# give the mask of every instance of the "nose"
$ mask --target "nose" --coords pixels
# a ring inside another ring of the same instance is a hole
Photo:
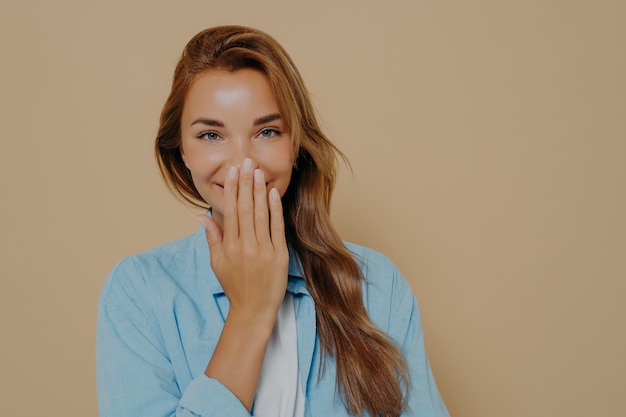
[[[246,158],[252,159],[254,167],[256,168],[256,163],[254,160],[254,154],[252,146],[249,140],[243,139],[237,139],[232,143],[229,161],[231,166],[242,166],[243,162]]]

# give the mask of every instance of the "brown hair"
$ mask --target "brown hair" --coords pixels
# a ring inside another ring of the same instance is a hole
[[[180,151],[181,134],[180,123],[185,95],[197,74],[216,69],[234,71],[244,68],[258,69],[266,76],[275,94],[281,114],[291,132],[296,158],[291,181],[283,200],[287,241],[299,257],[307,287],[316,305],[316,320],[323,355],[335,356],[337,389],[342,395],[347,410],[351,415],[362,416],[364,411],[373,416],[399,416],[406,407],[408,381],[405,358],[395,343],[371,322],[362,301],[362,275],[358,265],[337,234],[330,221],[331,194],[335,184],[337,158],[344,156],[321,131],[305,86],[297,69],[285,50],[270,36],[258,30],[239,26],[223,26],[204,30],[192,38],[185,48],[176,68],[171,92],[163,108],[156,143],[156,156],[161,174],[172,191],[186,201],[200,207],[208,207],[194,186],[190,173],[183,163]]]

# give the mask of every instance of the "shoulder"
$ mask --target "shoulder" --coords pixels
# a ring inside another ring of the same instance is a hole
[[[397,267],[390,258],[380,252],[370,248],[347,242],[343,243],[352,254],[360,268],[367,285],[374,285],[384,284],[394,286],[398,284],[402,284],[406,282],[400,273]]]
[[[131,256],[128,258],[134,258],[141,261],[147,261],[149,262],[157,259],[174,258],[182,254],[188,254],[195,249],[201,239],[204,235],[197,232],[186,236],[166,243],[152,248]]]
[[[362,266],[389,268],[395,268],[395,266],[391,260],[387,256],[376,250],[349,242],[344,242],[344,244],[348,250],[352,253],[356,261]]]
[[[179,279],[181,276],[188,275],[188,270],[191,265],[195,265],[194,261],[198,254],[203,252],[196,250],[201,246],[203,234],[195,233],[184,237],[126,257],[115,266],[107,278],[103,286],[100,298],[102,301],[112,297],[116,297],[123,293],[128,296],[135,294],[143,294],[149,292],[152,287],[167,285],[167,281]]]
[[[403,328],[410,319],[418,314],[415,298],[408,283],[397,267],[389,257],[375,250],[350,243],[344,243],[353,255],[363,274],[363,281],[362,294],[364,304],[373,323],[394,337],[401,338],[402,331],[397,334],[399,328]]]

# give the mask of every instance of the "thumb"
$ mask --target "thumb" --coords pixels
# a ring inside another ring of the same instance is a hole
[[[219,252],[222,244],[222,236],[219,228],[214,220],[204,214],[198,215],[198,220],[205,229],[208,243],[211,254]]]

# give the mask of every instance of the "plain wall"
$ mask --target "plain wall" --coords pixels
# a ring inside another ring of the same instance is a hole
[[[420,303],[428,353],[438,385],[451,414],[458,417],[623,416],[626,366],[626,5],[621,1],[318,1],[312,2],[270,1],[1,1],[0,6],[0,188],[2,192],[0,309],[2,374],[0,388],[5,416],[96,416],[94,345],[97,297],[108,271],[124,256],[196,231],[196,211],[179,203],[163,186],[153,161],[153,138],[177,59],[189,37],[208,26],[229,23],[251,25],[269,32],[287,48],[304,76],[326,130],[352,162],[353,174],[343,169],[335,195],[333,216],[344,239],[378,249],[392,258],[407,277]]]

